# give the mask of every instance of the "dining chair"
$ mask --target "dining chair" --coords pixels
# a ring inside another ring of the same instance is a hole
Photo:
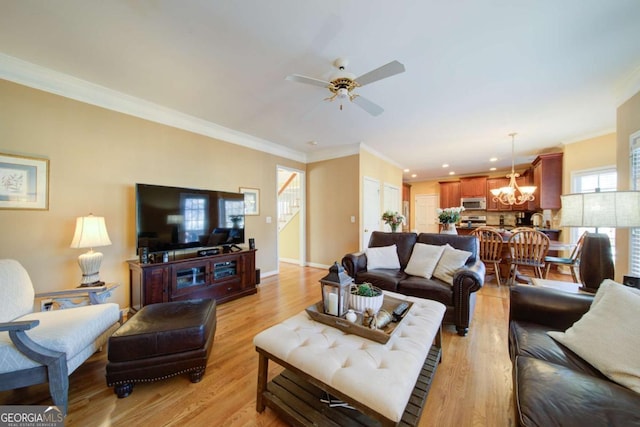
[[[508,283],[513,284],[517,275],[519,274],[519,268],[528,268],[532,270],[535,277],[539,278],[543,278],[543,269],[545,266],[545,258],[549,249],[550,241],[549,237],[545,234],[539,231],[532,229],[522,229],[512,234],[508,240],[509,258],[509,278]]]
[[[584,239],[587,233],[586,231],[579,238],[569,257],[545,256],[545,262],[546,266],[545,273],[545,280],[547,277],[552,265],[563,266],[569,267],[572,277],[574,283],[579,283],[578,274],[580,259]]]
[[[479,252],[480,258],[484,263],[492,266],[492,271],[487,270],[488,274],[492,273],[495,275],[498,286],[501,286],[500,270],[499,265],[502,261],[502,252],[503,240],[502,236],[495,228],[487,227],[479,227],[471,233],[478,238],[479,244]]]

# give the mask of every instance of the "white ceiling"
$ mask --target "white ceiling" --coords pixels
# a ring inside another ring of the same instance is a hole
[[[100,1],[96,0],[0,0],[0,53],[154,103],[291,149],[308,157],[362,144],[419,176],[415,180],[433,179],[447,175],[441,165],[448,162],[458,175],[488,172],[490,157],[497,156],[499,169],[511,168],[511,132],[516,132],[516,163],[527,163],[539,152],[552,150],[562,144],[615,131],[616,107],[637,90],[640,73],[640,0],[482,0],[430,1],[340,0],[307,1],[293,0],[173,0]],[[358,88],[357,92],[386,109],[382,115],[374,118],[354,104],[339,105],[322,101],[330,94],[327,90],[284,80],[293,73],[329,80],[335,58],[348,57],[350,71],[357,76],[395,59],[404,64],[407,72]]]

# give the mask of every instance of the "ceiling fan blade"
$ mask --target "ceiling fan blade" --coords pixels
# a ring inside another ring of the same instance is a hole
[[[405,71],[405,68],[403,64],[395,60],[389,63],[371,71],[355,79],[361,87],[362,86],[401,73]]]
[[[353,102],[373,116],[377,116],[384,112],[383,108],[369,100],[361,96],[356,96],[358,97],[353,98],[352,102]]]
[[[286,76],[286,80],[291,81],[312,85],[320,87],[327,88],[330,86],[330,83],[328,82],[313,78],[296,74]]]

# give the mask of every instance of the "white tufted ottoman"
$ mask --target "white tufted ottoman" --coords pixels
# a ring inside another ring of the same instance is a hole
[[[261,413],[267,405],[295,425],[322,425],[329,420],[338,425],[346,425],[346,420],[340,420],[341,414],[329,414],[329,407],[311,398],[305,404],[298,400],[302,394],[314,392],[304,388],[309,383],[343,400],[383,425],[398,425],[409,408],[408,402],[417,389],[423,388],[423,399],[414,414],[418,419],[433,374],[440,357],[440,330],[446,307],[439,302],[411,297],[389,292],[384,292],[392,297],[413,302],[412,307],[387,343],[381,344],[356,335],[348,334],[319,322],[312,321],[305,311],[259,333],[253,340],[259,355],[258,387],[256,410]],[[269,359],[286,368],[283,379],[277,378],[267,384]],[[431,376],[426,380],[423,372],[428,363],[432,366]],[[290,402],[280,392],[283,387],[289,389]],[[301,384],[286,385],[297,378],[303,378]]]

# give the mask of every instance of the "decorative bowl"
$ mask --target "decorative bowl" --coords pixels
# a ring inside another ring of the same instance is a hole
[[[349,308],[350,308],[357,312],[362,313],[368,308],[370,308],[376,313],[379,311],[383,304],[384,296],[381,289],[376,287],[372,287],[375,291],[379,292],[379,295],[371,297],[369,296],[363,296],[351,294],[349,296]]]

